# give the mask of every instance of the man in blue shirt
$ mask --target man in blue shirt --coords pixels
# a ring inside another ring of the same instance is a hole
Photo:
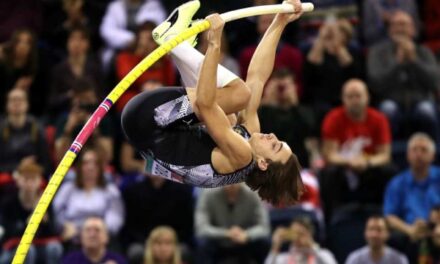
[[[436,205],[440,204],[440,168],[432,165],[435,157],[435,144],[429,136],[423,133],[416,133],[410,139],[408,144],[407,157],[410,167],[392,179],[389,183],[385,192],[384,207],[384,213],[391,227],[407,235],[413,241],[417,241],[427,236],[428,228],[427,221],[431,209]]]

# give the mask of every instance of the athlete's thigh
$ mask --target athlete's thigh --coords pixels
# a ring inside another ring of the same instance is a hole
[[[216,100],[218,104],[227,115],[236,113],[246,108],[250,96],[250,92],[243,81],[240,79],[236,79],[224,87],[217,89]],[[187,88],[187,93],[190,100],[192,104],[194,111],[197,116],[197,108],[195,107],[196,93],[196,88]]]

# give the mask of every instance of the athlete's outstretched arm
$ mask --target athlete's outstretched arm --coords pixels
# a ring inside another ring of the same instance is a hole
[[[239,122],[244,124],[251,133],[260,131],[260,126],[257,113],[259,107],[265,84],[270,77],[273,70],[277,47],[284,29],[288,23],[297,19],[301,16],[302,12],[301,3],[299,0],[284,1],[295,6],[294,7],[295,12],[292,14],[277,14],[269,27],[265,33],[256,50],[249,65],[246,82],[247,86],[251,89],[251,98],[245,110],[240,113]]]
[[[221,38],[224,25],[224,21],[217,13],[206,18],[211,22],[211,28],[208,33],[208,37],[209,45],[201,69],[196,89],[197,94],[195,104],[196,109],[195,112],[198,117],[203,120],[207,128],[209,134],[216,143],[221,152],[229,161],[227,166],[233,169],[241,168],[249,163],[252,158],[252,153],[249,144],[243,138],[233,131],[224,111],[220,107],[216,101],[217,85],[216,86],[217,69],[220,58],[220,52]]]

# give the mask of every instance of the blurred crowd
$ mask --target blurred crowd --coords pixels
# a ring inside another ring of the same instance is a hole
[[[125,104],[138,93],[160,87],[181,85],[181,79],[170,57],[165,56],[138,78],[96,129],[65,178],[43,219],[25,263],[113,263],[154,264],[228,263],[232,264],[355,263],[440,263],[440,170],[436,148],[440,145],[440,67],[440,0],[311,0],[317,9],[288,26],[278,47],[273,75],[266,85],[259,113],[263,132],[273,132],[290,145],[303,166],[302,176],[306,190],[299,204],[291,207],[267,204],[245,186],[239,184],[211,190],[201,190],[144,174],[145,163],[124,137],[120,127],[120,114]],[[8,0],[0,3],[0,263],[10,263],[31,214],[57,165],[82,127],[106,95],[130,70],[157,47],[150,33],[182,0]],[[272,14],[230,22],[225,28],[221,60],[224,66],[244,78],[259,40],[273,18]],[[202,1],[199,19],[213,12],[223,12],[256,5],[277,4],[278,0]],[[203,53],[206,49],[206,34],[200,34],[197,48]]]

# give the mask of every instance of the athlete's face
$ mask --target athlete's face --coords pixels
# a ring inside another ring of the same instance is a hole
[[[271,134],[253,133],[249,141],[249,142],[256,156],[259,157],[276,162],[286,163],[292,154],[292,150],[290,148],[286,143],[281,141],[272,133]]]

